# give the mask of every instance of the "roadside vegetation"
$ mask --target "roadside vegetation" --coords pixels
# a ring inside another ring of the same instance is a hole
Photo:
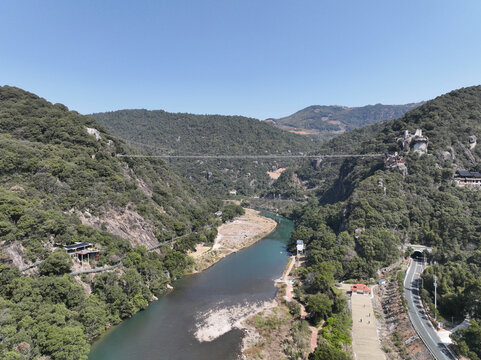
[[[471,327],[457,333],[454,337],[462,354],[477,360],[481,355],[479,345],[481,341],[479,329],[481,284],[479,280],[481,273],[479,233],[481,226],[481,190],[454,186],[453,176],[456,169],[480,170],[481,151],[479,145],[469,150],[471,135],[481,136],[481,86],[454,91],[428,102],[397,120],[375,125],[370,129],[354,131],[332,140],[332,144],[352,151],[354,139],[359,153],[399,152],[404,158],[409,173],[403,175],[400,171],[384,170],[383,159],[349,159],[338,165],[334,163],[316,168],[309,162],[297,171],[299,177],[308,181],[307,188],[320,185],[317,179],[323,178],[330,187],[319,190],[318,197],[311,199],[308,204],[295,207],[289,216],[296,222],[289,249],[294,250],[296,240],[304,240],[308,250],[305,273],[301,275],[304,289],[313,293],[317,304],[310,308],[314,316],[321,318],[326,316],[328,279],[346,280],[351,279],[367,281],[377,278],[377,270],[392,263],[401,256],[399,248],[404,243],[418,243],[433,247],[434,251],[431,260],[438,264],[430,267],[423,273],[424,285],[423,297],[428,304],[433,297],[433,273],[438,275],[438,310],[443,318],[460,322],[469,314],[473,320]],[[413,131],[419,127],[429,139],[428,153],[420,155],[412,151],[407,154],[398,140],[405,130]]]

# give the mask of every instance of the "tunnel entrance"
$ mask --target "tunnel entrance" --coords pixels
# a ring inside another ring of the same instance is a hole
[[[414,259],[423,260],[424,256],[423,252],[417,250],[412,253],[411,258]]]

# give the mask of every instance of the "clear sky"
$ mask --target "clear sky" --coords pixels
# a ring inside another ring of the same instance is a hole
[[[481,1],[477,0],[371,0],[142,0],[0,0],[0,83],[21,87],[54,102],[60,102],[82,113],[106,111],[128,108],[163,109],[176,112],[236,114],[261,118],[285,116],[307,106],[335,104],[353,106],[378,103],[397,104],[427,100],[456,88],[481,84]]]

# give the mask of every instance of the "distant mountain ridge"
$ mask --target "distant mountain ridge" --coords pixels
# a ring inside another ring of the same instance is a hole
[[[351,130],[357,128],[387,120],[393,120],[402,116],[407,112],[423,104],[422,102],[399,105],[388,105],[378,104],[359,107],[350,107],[335,105],[325,106],[317,105],[313,105],[303,109],[291,115],[277,119],[266,119],[266,122],[270,123],[281,129],[291,132],[304,135],[310,135],[315,137],[328,138]]]

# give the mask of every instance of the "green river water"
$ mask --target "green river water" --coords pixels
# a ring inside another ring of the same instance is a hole
[[[293,222],[281,217],[263,214],[276,220],[279,224],[274,232],[250,247],[227,257],[202,273],[189,276],[174,284],[174,290],[131,318],[112,329],[93,345],[88,360],[124,360],[141,359],[145,360],[164,359],[170,360],[183,359],[212,360],[216,359],[223,360],[239,358],[244,332],[236,327],[240,321],[260,308],[265,301],[271,301],[275,295],[274,279],[280,277],[288,261],[288,255],[285,246],[294,227]]]

